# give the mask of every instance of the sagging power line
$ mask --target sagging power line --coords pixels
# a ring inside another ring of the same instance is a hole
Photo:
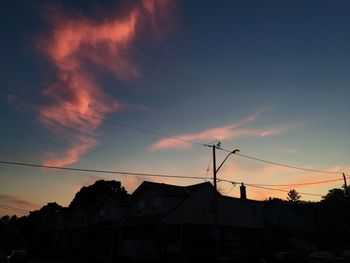
[[[298,166],[294,166],[292,165],[275,162],[247,155],[239,153],[234,153],[237,155],[241,157],[265,163],[283,167],[293,169],[306,171],[310,172],[314,172],[332,174],[343,174],[343,172],[330,171],[313,169],[306,168]],[[220,147],[221,148],[216,148],[219,150],[230,153],[231,151],[228,150]]]
[[[244,183],[244,185],[250,187],[263,189],[268,190],[283,192],[289,192],[288,190],[280,189],[268,187],[262,186],[264,185],[248,183]],[[231,183],[232,185],[236,185],[241,183],[241,182],[218,178],[218,182],[222,182]],[[311,193],[300,192],[300,194],[314,196],[318,196],[322,197],[323,195]]]
[[[17,213],[28,214],[30,211],[15,207],[5,205],[1,204],[0,205],[0,209],[9,210],[7,211],[15,212]]]
[[[67,108],[54,103],[44,101],[34,98],[18,94],[12,92],[2,91],[0,90],[1,93],[8,95],[13,96],[33,102],[39,104],[54,107],[58,109],[63,110],[77,114],[87,118],[96,119],[112,125],[116,125],[117,126],[126,128],[131,129],[145,133],[161,137],[163,137],[180,141],[196,145],[204,146],[204,144],[194,141],[189,140],[174,136],[169,135],[148,129],[143,128],[127,124],[117,121],[104,118],[89,114],[84,113]]]
[[[113,174],[131,176],[159,177],[168,178],[191,179],[199,180],[214,179],[212,178],[208,178],[197,176],[172,175],[168,174],[144,173],[135,172],[115,171],[106,170],[90,169],[80,168],[66,167],[50,166],[31,163],[16,162],[0,160],[0,164],[22,166],[37,168],[56,169],[58,170],[69,171],[87,172],[109,174]],[[253,187],[269,190],[280,191],[286,192],[286,190],[271,188],[267,187],[263,184],[253,183],[243,183],[248,186]],[[234,181],[220,178],[216,178],[218,182],[226,182],[234,184],[240,184],[241,182]],[[331,182],[334,180],[326,180],[328,181],[307,182],[306,185],[318,184],[322,183]],[[301,193],[305,195],[320,196],[323,196],[321,195],[310,193]],[[284,185],[282,186],[300,186],[304,184],[290,184],[288,185]],[[282,185],[270,185],[268,186],[273,186],[277,187]],[[333,181],[339,181],[338,179]]]
[[[18,162],[6,161],[0,160],[0,163],[3,164],[32,167],[39,168],[53,169],[70,171],[85,172],[98,173],[107,174],[128,175],[140,176],[151,177],[159,177],[172,178],[191,179],[195,179],[202,180],[206,178],[202,177],[195,176],[173,175],[165,174],[143,173],[136,172],[114,171],[107,170],[89,169],[81,168],[65,167],[53,166],[43,165],[31,163]]]
[[[174,136],[143,128],[104,118],[89,114],[84,113],[63,107],[57,104],[44,101],[34,98],[7,91],[0,91],[1,94],[13,96],[27,100],[38,104],[47,105],[63,110],[67,111],[89,118],[97,119],[113,125],[135,130],[149,134],[157,136],[171,139],[180,141],[199,146],[208,147],[206,146],[212,147],[211,145],[189,140]],[[249,159],[256,161],[274,165],[292,169],[301,170],[311,172],[316,172],[332,174],[341,174],[344,172],[339,172],[320,170],[306,168],[277,162],[266,160],[259,158],[240,153],[236,153],[236,155]],[[224,151],[229,152],[230,151],[220,147],[216,149]]]

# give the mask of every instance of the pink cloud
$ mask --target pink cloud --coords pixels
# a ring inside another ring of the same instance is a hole
[[[43,163],[50,165],[63,166],[76,162],[99,142],[90,134],[101,125],[104,116],[111,112],[121,110],[126,107],[146,109],[142,106],[123,103],[111,98],[106,94],[95,80],[93,76],[87,69],[88,65],[93,64],[113,73],[119,79],[139,78],[140,74],[139,70],[131,58],[132,49],[139,34],[147,28],[153,31],[153,35],[158,37],[161,31],[160,25],[170,18],[168,9],[171,1],[139,0],[125,12],[117,17],[97,21],[78,14],[69,14],[58,8],[52,8],[47,16],[51,26],[51,31],[38,39],[38,48],[47,58],[54,68],[56,73],[55,81],[48,85],[44,91],[44,95],[50,98],[56,106],[44,106],[39,109],[40,121],[57,135],[64,138],[70,146],[63,154],[49,153],[50,158]],[[85,115],[96,116],[96,118],[90,118]]]
[[[60,167],[68,165],[77,162],[80,158],[81,156],[85,154],[97,144],[97,142],[94,138],[86,136],[86,137],[83,136],[79,137],[75,136],[77,141],[73,142],[72,143],[66,151],[62,154],[61,155],[56,153],[48,153],[49,159],[43,162],[44,165],[51,166],[56,166]]]
[[[262,110],[236,123],[233,123],[218,127],[205,130],[196,133],[182,134],[173,136],[182,140],[180,140],[169,138],[162,139],[152,145],[151,148],[154,150],[181,149],[185,149],[190,147],[192,145],[188,141],[192,141],[201,142],[205,143],[209,141],[217,140],[221,141],[230,139],[246,137],[263,137],[270,136],[282,133],[295,126],[290,124],[283,125],[277,126],[272,126],[264,129],[244,128],[240,127],[253,122],[266,110]]]

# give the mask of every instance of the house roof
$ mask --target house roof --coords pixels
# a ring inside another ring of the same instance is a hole
[[[161,183],[152,182],[144,181],[134,192],[132,195],[135,196],[144,189],[148,187],[160,192],[164,195],[170,196],[185,197],[189,195],[193,192],[207,184],[212,185],[208,182],[206,182],[193,185],[185,186],[172,185]]]

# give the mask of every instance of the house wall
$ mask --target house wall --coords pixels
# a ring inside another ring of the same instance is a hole
[[[163,223],[174,224],[181,224],[185,223],[196,224],[214,224],[215,216],[215,201],[212,187],[203,187],[195,192],[164,219]],[[218,202],[218,215],[219,225],[224,226],[259,228],[263,227],[263,219],[262,208],[259,202],[222,197],[219,197]]]
[[[172,209],[182,200],[180,197],[167,195],[160,191],[156,191],[152,188],[148,188],[141,192],[134,198],[130,210],[130,216],[142,215],[163,214],[168,212]]]
[[[251,228],[263,228],[263,212],[261,203],[253,201],[230,198],[221,198],[219,204],[219,221],[220,225],[233,226]]]
[[[203,187],[193,193],[185,200],[173,211],[167,216],[164,218],[163,222],[167,224],[181,224],[188,223],[193,224],[191,223],[206,224],[213,224],[214,220],[214,204],[213,202],[214,198],[213,191],[208,188],[210,187]]]
[[[303,218],[302,218],[290,208],[285,205],[286,204],[273,204],[264,208],[264,215],[265,223],[269,225],[279,226],[283,226],[288,228],[290,230],[295,230],[302,229],[303,227]]]
[[[68,221],[68,227],[80,227],[87,226],[89,219],[88,221],[88,216],[86,212],[81,209],[77,209],[71,216]]]
[[[96,207],[93,217],[94,222],[116,221],[118,221],[127,215],[128,211],[128,207],[123,204],[120,204],[116,202],[109,201],[105,201]]]

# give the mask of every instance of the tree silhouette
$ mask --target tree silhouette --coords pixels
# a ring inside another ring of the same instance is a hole
[[[331,246],[344,244],[348,242],[348,237],[350,234],[350,209],[349,211],[350,203],[350,198],[344,193],[344,189],[338,188],[333,188],[335,189],[330,189],[326,195],[322,197],[322,199],[319,205],[318,213],[317,217],[319,222],[320,228],[321,236],[325,237],[323,241],[327,246]]]
[[[328,191],[328,193],[324,196],[322,196],[322,201],[337,201],[341,200],[345,198],[348,198],[347,193],[350,193],[350,186],[346,187],[348,188],[346,190],[344,185],[343,188],[344,189],[338,188],[334,188]]]
[[[301,197],[301,195],[294,189],[290,190],[288,193],[287,200],[292,203],[300,202],[299,201],[299,200]]]
[[[113,180],[109,181],[102,180],[98,180],[92,185],[86,187],[82,187],[79,192],[77,192],[74,198],[68,207],[71,208],[78,206],[83,207],[91,207],[99,200],[104,196],[107,196],[115,200],[120,201],[127,200],[128,196],[127,192],[124,187],[121,187],[121,182]]]

